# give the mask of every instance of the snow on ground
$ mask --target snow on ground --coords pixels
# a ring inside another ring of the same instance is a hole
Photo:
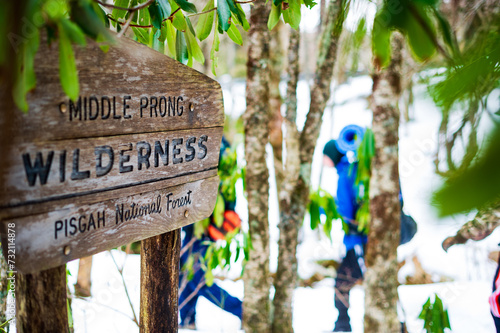
[[[433,158],[437,144],[436,135],[441,115],[427,96],[424,87],[416,89],[414,119],[400,128],[400,174],[406,213],[411,214],[418,223],[418,232],[411,242],[400,247],[398,253],[399,259],[409,261],[400,272],[400,281],[414,270],[410,258],[415,255],[437,283],[443,279],[450,282],[399,287],[400,300],[410,333],[422,331],[422,321],[417,318],[426,299],[435,293],[439,295],[448,309],[453,332],[493,332],[494,328],[488,307],[487,298],[490,292],[495,264],[487,259],[487,253],[498,248],[499,230],[483,241],[452,247],[447,254],[441,248],[442,239],[453,234],[468,217],[460,216],[439,220],[430,202],[430,194],[441,185],[439,177],[434,174]],[[77,299],[73,301],[73,313],[76,332],[138,332],[138,327],[131,319],[133,315],[119,275],[108,251],[94,256],[92,275],[92,296],[91,302]],[[371,79],[365,76],[351,79],[334,91],[336,105],[332,114],[330,107],[326,110],[321,131],[313,161],[312,176],[313,187],[320,185],[332,193],[336,192],[336,174],[334,170],[321,169],[322,147],[330,138],[336,138],[343,127],[351,122],[366,127],[372,122],[366,99],[371,89]],[[332,330],[337,314],[333,304],[333,279],[329,278],[318,283],[312,288],[296,288],[294,300],[294,328],[296,332],[323,332]],[[342,233],[340,223],[335,224],[332,233],[332,243],[323,236],[307,227],[308,223],[307,217],[300,235],[302,242],[298,249],[299,275],[305,279],[313,274],[317,267],[314,261],[342,257]],[[199,332],[239,332],[241,324],[237,318],[223,311],[202,297],[197,304],[197,326]],[[124,277],[136,314],[139,309],[139,293],[140,261],[138,255],[128,255],[125,262]],[[244,111],[244,83],[233,83],[223,78],[221,82],[223,88],[226,112],[236,116]],[[354,332],[363,332],[364,292],[360,285],[352,289],[350,313]],[[271,260],[270,267],[274,271],[276,266],[278,230],[277,226],[278,214],[276,200],[270,203]],[[298,120],[299,127],[303,126],[309,98],[308,82],[300,81]],[[237,297],[243,298],[243,284],[241,280],[235,282],[227,280],[216,282]],[[245,203],[240,185],[236,210],[245,221],[247,215]],[[71,286],[76,282],[78,260],[67,264],[72,274],[68,281]],[[119,266],[123,264],[125,257],[123,252],[111,251]],[[228,274],[232,277],[238,276],[239,266]],[[275,185],[271,183],[271,191],[276,191]]]

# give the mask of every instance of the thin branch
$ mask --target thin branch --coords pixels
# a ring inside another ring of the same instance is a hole
[[[206,283],[204,277],[198,284],[194,291],[190,293],[188,297],[178,306],[179,311],[193,298],[197,295],[199,291]]]
[[[137,11],[146,7],[153,3],[156,0],[149,0],[146,2],[141,4],[134,7],[121,7],[110,4],[108,4],[102,1],[98,0],[93,0],[102,6],[105,7],[114,9],[127,11],[130,13]]]
[[[105,307],[114,311],[122,315],[135,322],[134,318],[131,317],[127,314],[119,310],[108,305],[102,303],[96,302],[92,299],[91,299],[81,296],[74,295],[70,294],[70,295],[66,296],[71,299],[78,299],[83,300],[91,304],[94,304],[100,306]]]
[[[235,3],[240,4],[254,3],[256,0],[249,0],[245,1],[235,1]]]
[[[126,26],[127,22],[123,22],[118,20],[114,18],[109,14],[106,16],[111,20],[119,24],[124,26],[124,29],[128,28]],[[151,25],[146,25],[130,24],[129,22],[128,26],[132,27],[143,28],[152,28],[155,26]],[[165,18],[162,22],[162,23],[167,21],[168,20],[172,21],[173,20],[173,16],[181,9],[179,8],[178,8],[167,18]]]
[[[212,12],[213,11],[217,10],[217,7],[215,7],[211,9],[206,11],[193,14],[187,15],[187,17],[191,17],[200,15]]]
[[[121,38],[124,34],[128,28],[131,23],[132,20],[135,15],[135,12],[131,12],[128,19],[120,32],[117,36],[117,38]]]
[[[139,322],[137,319],[133,305],[131,301],[125,281],[123,275],[123,267],[120,269],[113,256],[111,251],[109,251],[111,257],[121,277],[122,281],[125,291],[126,295],[132,311],[134,319],[133,321],[139,326]]]

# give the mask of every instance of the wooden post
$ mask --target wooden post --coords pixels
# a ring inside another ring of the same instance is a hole
[[[63,265],[58,267],[32,274],[17,274],[16,289],[16,298],[17,332],[22,333],[51,332],[69,332],[67,306],[66,267]]]
[[[154,333],[158,332],[167,333],[173,333],[178,331],[178,296],[179,262],[180,258],[181,240],[180,229],[179,229],[146,239],[141,242],[141,280],[140,303],[140,333]]]

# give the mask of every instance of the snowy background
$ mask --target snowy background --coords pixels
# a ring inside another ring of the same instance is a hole
[[[454,246],[446,254],[441,247],[441,243],[447,236],[452,235],[471,215],[439,220],[429,200],[431,192],[440,186],[439,177],[434,174],[433,158],[437,146],[436,135],[441,116],[423,86],[416,86],[413,120],[400,126],[400,174],[406,213],[411,215],[418,223],[418,232],[411,242],[400,247],[398,254],[400,260],[406,260],[407,264],[400,271],[401,282],[414,271],[412,257],[417,256],[423,267],[430,274],[435,282],[448,281],[425,285],[403,285],[399,287],[401,318],[405,319],[409,332],[422,332],[423,321],[417,319],[422,306],[430,295],[437,293],[448,309],[453,332],[495,332],[494,326],[489,311],[487,299],[491,290],[492,280],[496,264],[487,258],[489,252],[498,249],[499,229],[483,241]],[[138,255],[126,255],[121,251],[99,253],[94,258],[92,270],[92,297],[87,300],[73,299],[73,312],[75,332],[138,332],[138,327],[131,319],[133,315],[123,287],[122,280],[111,258],[112,254],[119,266],[124,265],[124,277],[136,314],[139,314],[140,280],[140,259]],[[371,92],[371,77],[363,76],[351,79],[334,91],[333,101],[339,105],[325,111],[321,132],[314,157],[312,179],[314,188],[318,186],[321,177],[321,186],[332,193],[336,193],[336,174],[334,169],[321,170],[322,148],[327,141],[336,137],[344,126],[352,123],[368,127],[372,121],[366,98]],[[333,301],[333,278],[327,278],[310,288],[297,288],[294,297],[294,331],[308,333],[331,331],[337,316]],[[314,262],[319,259],[340,259],[342,255],[342,232],[340,223],[335,224],[332,233],[333,243],[317,232],[309,230],[307,217],[301,235],[301,244],[298,249],[299,275],[306,279],[319,269]],[[204,298],[200,298],[197,307],[197,327],[200,332],[238,332],[241,328],[241,321],[230,314],[224,312]],[[241,114],[245,107],[244,82],[231,80],[223,77],[220,81],[224,91],[225,112],[234,116]],[[363,332],[364,292],[360,285],[352,290],[350,312],[353,332]],[[271,245],[271,270],[276,270],[278,229],[277,201],[270,201]],[[297,122],[300,129],[303,125],[309,102],[309,83],[302,80],[299,84],[299,116]],[[218,284],[237,297],[243,298],[243,281],[217,280]],[[245,200],[240,185],[236,210],[245,222],[247,216]],[[71,274],[68,280],[71,289],[76,281],[79,264],[77,260],[67,264]],[[232,271],[221,273],[232,279],[239,277],[239,266]],[[272,183],[273,194],[277,190]]]

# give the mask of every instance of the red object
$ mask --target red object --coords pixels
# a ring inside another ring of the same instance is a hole
[[[224,212],[224,220],[221,228],[216,226],[212,219],[208,227],[208,233],[210,237],[214,240],[221,240],[225,239],[225,235],[229,232],[233,231],[241,226],[241,220],[236,212],[228,210]]]

